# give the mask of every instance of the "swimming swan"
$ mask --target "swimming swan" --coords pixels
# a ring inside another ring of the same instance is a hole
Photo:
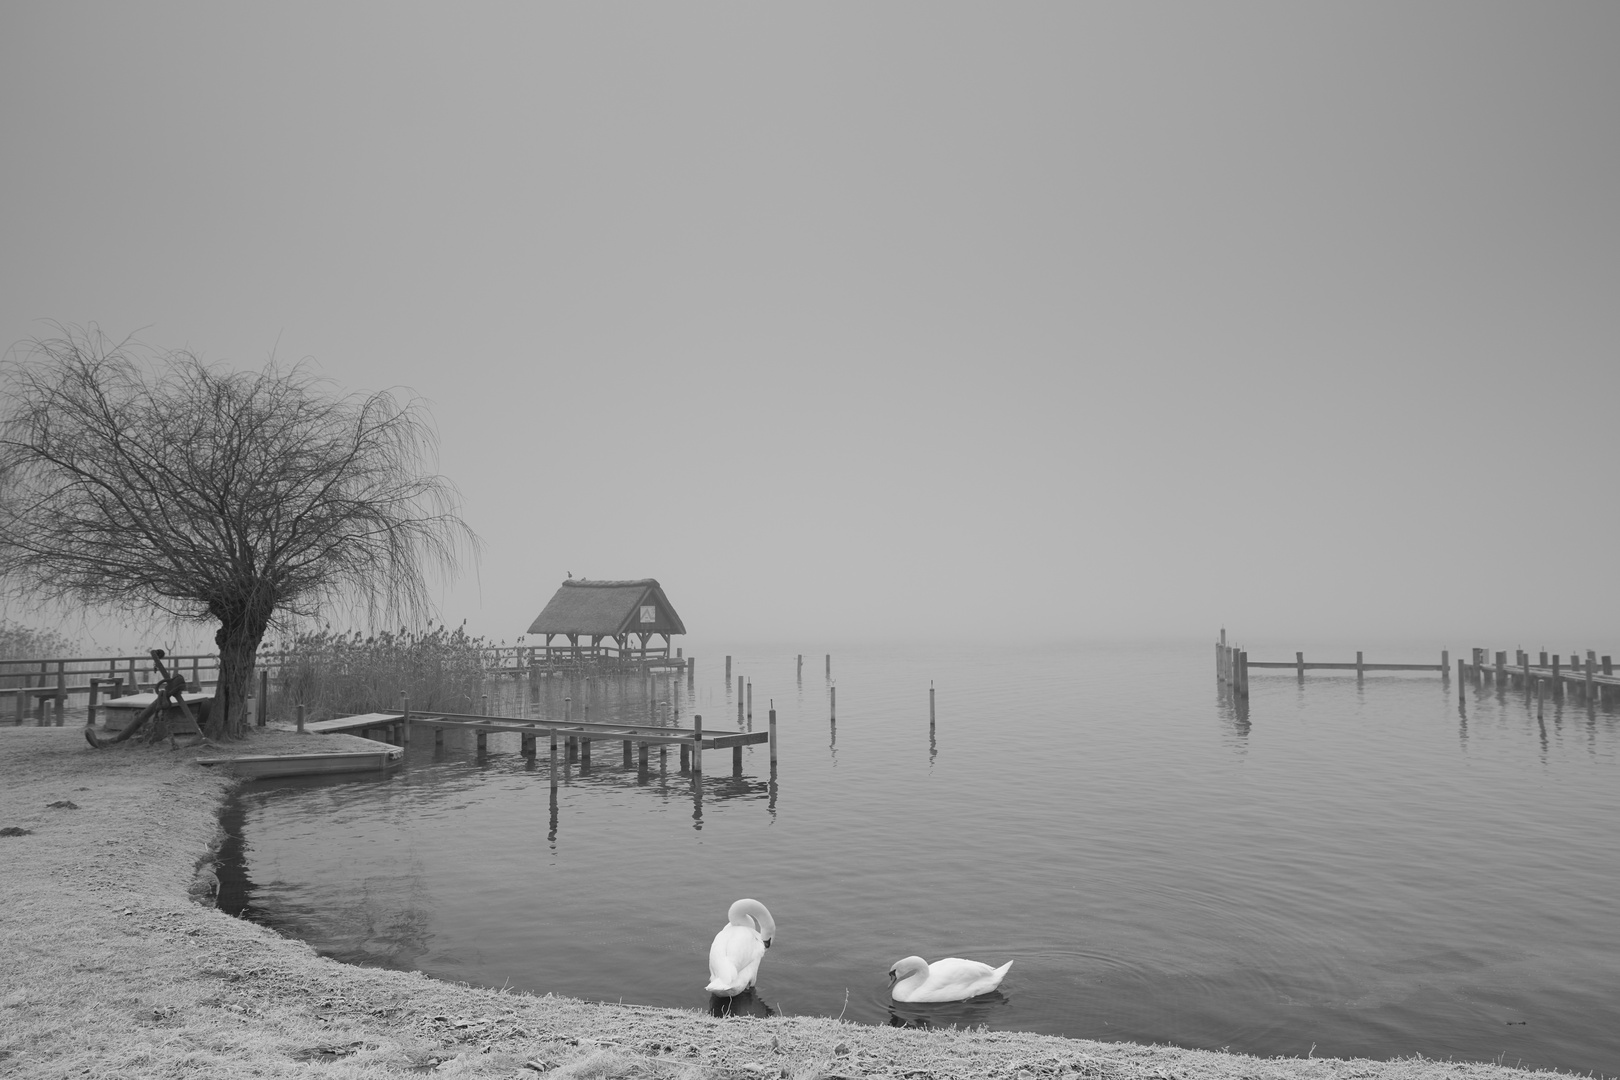
[[[733,997],[757,984],[759,964],[775,933],[774,920],[763,904],[756,900],[744,898],[733,903],[728,912],[728,924],[714,937],[709,956],[710,981],[705,989],[717,995]]]
[[[929,964],[919,956],[909,956],[893,964],[889,971],[892,999],[902,1002],[938,1002],[963,1000],[990,992],[996,989],[1012,965],[1012,960],[997,969],[976,961],[951,957]]]

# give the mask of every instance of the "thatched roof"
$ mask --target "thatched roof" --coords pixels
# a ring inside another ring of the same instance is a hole
[[[564,582],[528,630],[529,634],[575,634],[613,638],[625,633],[685,634],[684,626],[656,580],[600,581],[569,579]],[[644,621],[643,614],[653,615],[651,621]]]

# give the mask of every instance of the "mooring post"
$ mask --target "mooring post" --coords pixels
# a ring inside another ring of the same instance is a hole
[[[1584,678],[1585,685],[1584,689],[1589,710],[1595,706],[1594,687],[1594,679],[1596,663],[1595,651],[1588,650],[1586,656]]]
[[[554,795],[558,787],[559,771],[559,758],[558,735],[556,730],[552,729],[549,733],[549,763],[550,785],[551,790]]]
[[[638,774],[640,778],[645,779],[648,775],[648,761],[649,755],[647,742],[643,741],[639,743],[638,759],[639,763]]]
[[[1602,672],[1605,676],[1609,676],[1613,674],[1612,665],[1612,658],[1609,654],[1601,657]]]
[[[1362,679],[1364,675],[1364,669],[1363,652],[1358,650],[1356,654],[1356,670],[1358,681]]]
[[[487,752],[487,731],[479,729],[476,733],[476,753],[481,756]]]
[[[301,733],[305,731],[305,706],[301,703],[296,706],[296,730]]]
[[[752,717],[752,687],[751,678],[747,682],[747,719],[751,721]]]
[[[411,715],[408,692],[403,690],[400,693],[401,723],[401,735],[402,745],[408,746],[411,740]]]
[[[1458,671],[1457,681],[1459,696],[1459,704],[1465,702],[1466,698],[1465,687],[1466,689],[1465,662],[1460,656],[1457,663]]]
[[[1551,675],[1552,683],[1551,692],[1554,703],[1562,700],[1562,689],[1560,671],[1560,654],[1551,654]]]
[[[444,728],[436,725],[434,727],[434,741],[436,750],[442,749],[444,742]]]
[[[1248,698],[1250,689],[1249,682],[1248,655],[1246,650],[1240,650],[1241,678],[1242,692],[1244,697]]]
[[[825,675],[828,680],[830,680],[830,654],[826,654],[825,659]]]
[[[690,768],[690,744],[686,741],[682,741],[679,746],[679,770],[682,775],[688,774]]]
[[[1497,687],[1500,689],[1504,687],[1506,682],[1506,655],[1505,651],[1497,651],[1495,655],[1495,679]]]
[[[929,711],[930,729],[933,730],[935,726],[935,718],[936,714],[935,707],[935,688],[934,683],[931,679],[929,691]]]
[[[623,766],[627,768],[632,764],[632,740],[623,740],[622,748]]]
[[[1296,651],[1296,668],[1297,678],[1302,681],[1305,673],[1303,655],[1303,651]]]
[[[1443,683],[1449,680],[1450,675],[1449,668],[1449,650],[1443,650],[1440,667]]]
[[[829,686],[829,695],[830,717],[831,721],[836,721],[836,686]]]
[[[730,681],[732,672],[732,657],[728,654],[725,658],[725,676],[728,686]]]
[[[777,717],[772,700],[769,712],[768,724],[769,734],[769,757],[771,768],[775,768],[777,761]]]
[[[694,778],[700,777],[702,772],[702,754],[703,720],[702,715],[694,715],[694,734],[691,745],[691,771]]]
[[[687,658],[686,665],[687,682],[689,691],[693,689],[695,676],[695,658]]]
[[[796,676],[798,682],[802,683],[803,654],[797,654],[797,667]]]
[[[733,777],[741,777],[743,774],[743,746],[740,744],[736,744],[732,747],[733,769]]]

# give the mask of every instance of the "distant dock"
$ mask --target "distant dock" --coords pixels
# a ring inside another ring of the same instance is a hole
[[[1607,704],[1620,700],[1620,677],[1614,673],[1612,657],[1588,650],[1584,657],[1574,652],[1566,658],[1542,651],[1533,663],[1528,651],[1515,650],[1510,665],[1507,652],[1473,648],[1469,659],[1459,657],[1455,666],[1460,689],[1467,685],[1492,685],[1549,694],[1556,702],[1573,692],[1594,704]],[[1439,664],[1379,663],[1365,661],[1364,652],[1357,650],[1354,661],[1307,661],[1303,652],[1296,652],[1293,661],[1251,661],[1246,650],[1228,643],[1224,628],[1215,646],[1217,681],[1237,697],[1248,698],[1250,669],[1292,669],[1302,681],[1307,670],[1354,671],[1359,678],[1368,671],[1437,672],[1446,681],[1451,674],[1450,650],[1442,650]]]

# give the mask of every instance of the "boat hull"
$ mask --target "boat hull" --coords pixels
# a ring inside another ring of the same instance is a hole
[[[295,776],[384,771],[399,765],[403,759],[403,747],[385,746],[375,750],[279,755],[246,755],[222,758],[198,758],[198,765],[225,767],[234,775],[250,778]]]

